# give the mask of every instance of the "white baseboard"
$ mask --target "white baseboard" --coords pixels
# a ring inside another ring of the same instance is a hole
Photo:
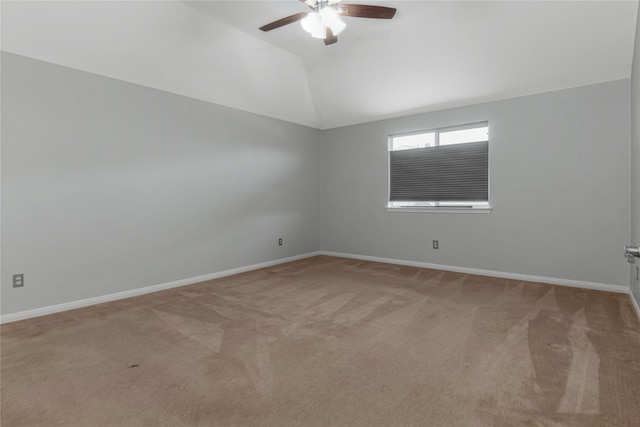
[[[495,277],[516,280],[545,283],[550,284],[588,289],[620,293],[629,293],[630,289],[624,286],[598,283],[546,277],[479,269],[445,265],[395,259],[376,257],[326,251],[321,251],[320,254],[330,256],[385,263],[448,271],[461,273]]]
[[[629,288],[624,286],[546,277],[503,272],[404,260],[377,257],[327,251],[319,251],[290,257],[204,275],[117,293],[19,312],[0,316],[0,324],[12,322],[46,315],[136,296],[220,278],[298,260],[309,258],[315,256],[322,255],[377,262],[401,265],[471,274],[542,283],[629,294],[636,312],[640,318],[640,308]]]
[[[631,301],[639,320],[640,320],[640,305],[636,299],[633,293],[633,292],[630,291],[629,294]]]
[[[215,279],[255,270],[320,255],[320,251],[265,262],[238,268],[232,269],[195,277],[169,282],[112,294],[54,305],[0,316],[0,324],[22,320],[89,306],[141,295]]]

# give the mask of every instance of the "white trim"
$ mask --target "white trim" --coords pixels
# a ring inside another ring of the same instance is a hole
[[[625,286],[573,280],[521,274],[479,269],[437,264],[422,262],[367,256],[327,251],[320,251],[320,255],[332,256],[353,259],[409,266],[471,274],[526,281],[573,287],[596,290],[629,294],[629,288]]]
[[[22,320],[94,305],[192,284],[229,276],[268,267],[321,255],[393,264],[479,275],[535,282],[620,293],[628,293],[636,313],[640,319],[640,307],[630,289],[624,286],[546,277],[503,272],[470,268],[396,259],[351,254],[327,251],[318,251],[305,254],[265,262],[204,275],[112,294],[29,310],[0,316],[0,324]]]
[[[465,130],[478,128],[485,127],[489,127],[489,120],[486,120],[477,122],[458,125],[454,125],[435,128],[404,132],[389,134],[388,138],[407,136],[423,134],[430,133],[436,133],[436,134],[449,132],[452,131]]]
[[[265,262],[209,274],[136,289],[60,304],[0,316],[0,324],[12,322],[56,313],[103,303],[146,294],[159,291],[183,286],[215,279],[264,268],[289,262],[308,258],[320,255],[320,251]]]
[[[640,320],[640,306],[638,302],[635,298],[635,296],[631,290],[629,290],[629,294],[632,304],[633,308],[634,307],[636,315],[637,315],[639,320]]]
[[[455,208],[449,207],[445,208],[433,207],[386,207],[387,212],[419,213],[431,213],[464,214],[486,214],[492,212],[492,208]]]

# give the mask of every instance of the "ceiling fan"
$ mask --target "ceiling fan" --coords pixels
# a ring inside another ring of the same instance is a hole
[[[393,18],[396,12],[396,8],[369,5],[353,4],[340,4],[341,0],[298,0],[311,8],[311,12],[301,12],[278,20],[263,26],[259,29],[266,32],[301,20],[302,27],[314,37],[324,40],[325,45],[330,45],[337,42],[337,36],[346,26],[341,16],[366,18],[387,19]]]

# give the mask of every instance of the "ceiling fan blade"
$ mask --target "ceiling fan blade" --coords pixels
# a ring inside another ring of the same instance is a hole
[[[339,4],[338,7],[341,15],[345,16],[367,18],[386,19],[390,19],[394,17],[396,12],[395,8],[369,5],[353,4]]]
[[[268,31],[279,28],[286,25],[290,24],[303,19],[309,12],[301,12],[296,14],[286,17],[260,27],[260,30],[264,31]]]
[[[327,35],[324,40],[325,45],[331,45],[337,43],[338,39],[336,35],[335,36],[330,28],[327,28]]]

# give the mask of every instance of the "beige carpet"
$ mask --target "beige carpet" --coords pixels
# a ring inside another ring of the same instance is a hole
[[[1,326],[1,426],[508,426],[640,426],[640,323],[625,295],[336,258],[317,257],[200,284]]]

